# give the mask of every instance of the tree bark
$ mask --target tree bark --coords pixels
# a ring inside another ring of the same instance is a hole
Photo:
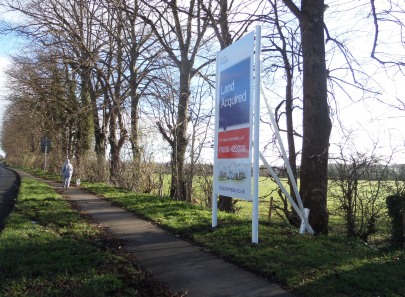
[[[286,38],[283,32],[283,27],[279,19],[278,6],[276,1],[272,4],[275,15],[275,23],[280,40],[282,42],[282,46],[279,50],[283,60],[283,64],[286,77],[285,107],[286,124],[287,130],[288,156],[288,160],[292,171],[293,177],[288,176],[288,181],[290,190],[290,194],[293,200],[297,203],[297,199],[293,185],[293,181],[297,185],[297,160],[294,133],[295,135],[293,120],[294,101],[293,96],[293,70],[295,66],[294,60],[294,56],[290,57],[287,45],[291,45],[291,51],[294,45],[287,42]],[[299,227],[301,222],[298,214],[293,209],[289,210],[288,207],[284,207],[283,213],[284,212],[289,222],[294,226]],[[288,206],[285,202],[284,206]]]
[[[228,18],[228,0],[223,0],[219,2],[220,4],[220,8],[219,19],[218,19],[220,31],[216,32],[216,35],[219,41],[221,46],[221,50],[225,49],[228,46],[232,44],[232,37],[230,33]],[[233,198],[229,196],[219,195],[218,208],[219,210],[231,213],[235,212],[235,210],[233,202]]]
[[[300,25],[302,45],[303,65],[303,133],[302,155],[300,177],[300,193],[305,207],[310,209],[309,222],[316,233],[328,234],[327,186],[328,180],[327,174],[329,139],[331,131],[331,121],[329,117],[329,108],[327,98],[327,84],[325,58],[324,31],[324,23],[323,19],[324,5],[324,0],[302,0],[301,5],[301,12]]]
[[[287,60],[287,64],[285,64],[287,81],[286,92],[286,120],[287,132],[288,154],[288,158],[290,165],[292,171],[293,177],[288,176],[290,190],[290,194],[293,200],[297,203],[297,199],[291,179],[293,178],[295,183],[297,184],[297,170],[296,153],[294,136],[293,115],[293,100],[292,83],[293,79],[291,71],[292,70]],[[288,219],[291,224],[297,227],[301,224],[298,214],[292,209],[288,215]]]
[[[75,154],[77,165],[77,172],[80,176],[82,170],[81,166],[82,160],[91,147],[91,143],[94,126],[93,127],[92,108],[90,97],[91,71],[89,67],[83,66],[81,70],[81,77],[82,81],[80,99],[80,109],[77,116],[77,126],[76,137],[77,143],[75,149]]]
[[[192,67],[192,63],[186,59],[184,59],[181,64],[180,69],[180,95],[177,113],[177,119],[175,131],[174,152],[174,166],[172,174],[171,193],[172,197],[178,200],[191,201],[190,193],[187,190],[187,180],[184,169],[186,151],[188,143],[187,130],[189,118],[189,107],[190,85]]]

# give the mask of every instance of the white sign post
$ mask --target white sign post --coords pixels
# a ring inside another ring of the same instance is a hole
[[[252,137],[254,131],[256,145],[258,143],[258,123],[260,88],[260,27],[256,26],[256,31],[252,32],[217,54],[217,70],[215,116],[215,142],[212,211],[212,226],[217,227],[217,195],[223,195],[252,201],[251,189],[252,185],[251,175],[252,161]],[[255,174],[252,217],[252,242],[257,243],[258,207],[258,155],[256,152],[254,168]],[[255,131],[252,130],[253,122],[253,102],[255,106]]]

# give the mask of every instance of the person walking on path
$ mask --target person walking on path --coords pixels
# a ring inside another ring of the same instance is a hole
[[[73,167],[68,158],[67,158],[65,163],[63,164],[62,168],[63,184],[63,188],[69,188],[71,179],[73,172]]]

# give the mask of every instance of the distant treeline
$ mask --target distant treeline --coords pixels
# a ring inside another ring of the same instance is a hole
[[[343,164],[336,163],[328,165],[328,178],[331,180],[345,179],[355,175],[358,180],[405,180],[405,164],[396,164],[390,165],[376,164],[372,165],[368,164]],[[274,167],[273,169],[278,173],[279,177],[286,178],[288,173],[284,167]],[[267,176],[267,170],[263,167],[260,173],[261,176]],[[299,167],[297,171],[299,175]]]
[[[356,178],[360,180],[405,180],[405,164],[397,164],[389,165],[377,164],[364,166],[364,164],[343,164],[336,163],[328,165],[328,176],[330,180],[344,179],[350,176],[356,175]],[[195,166],[197,175],[213,175],[213,164],[199,164]],[[287,178],[287,171],[285,167],[273,167],[273,170],[277,173],[280,178]],[[158,167],[160,172],[170,174],[170,164],[159,164]],[[268,171],[264,166],[260,166],[260,176],[264,177],[269,175]],[[298,175],[300,170],[298,166]]]
[[[328,169],[328,173],[329,179],[340,179],[345,176],[351,173],[356,173],[358,180],[405,180],[405,164],[394,164],[390,165],[378,164],[364,164],[360,163],[354,164],[341,164],[329,164]]]

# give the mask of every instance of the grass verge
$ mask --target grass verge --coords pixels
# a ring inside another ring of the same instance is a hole
[[[177,296],[140,269],[129,255],[120,250],[121,243],[107,234],[100,228],[71,208],[70,204],[66,201],[49,186],[33,179],[23,178],[21,184],[19,195],[13,212],[7,219],[5,228],[0,234],[0,296],[87,296]]]
[[[193,241],[227,259],[266,278],[275,280],[294,293],[301,296],[405,296],[405,251],[385,248],[379,249],[352,238],[348,238],[340,232],[341,228],[332,228],[329,236],[314,237],[307,235],[300,235],[297,230],[276,220],[260,220],[259,229],[259,245],[251,245],[251,227],[249,211],[244,210],[235,215],[219,212],[219,225],[215,230],[211,230],[211,211],[205,208],[150,195],[133,193],[101,184],[82,182],[83,188],[104,197],[138,215],[155,222],[173,233]],[[244,207],[249,208],[248,202]]]
[[[297,230],[277,221],[260,221],[258,245],[251,245],[251,220],[245,215],[234,215],[219,213],[219,227],[211,231],[211,211],[207,209],[166,198],[128,192],[101,184],[83,183],[84,187],[92,192],[104,197],[136,214],[151,220],[172,232],[201,245],[228,260],[269,279],[275,280],[294,293],[301,296],[405,296],[405,250],[378,249],[359,240],[337,233],[332,233],[328,236],[318,236],[300,235]]]

